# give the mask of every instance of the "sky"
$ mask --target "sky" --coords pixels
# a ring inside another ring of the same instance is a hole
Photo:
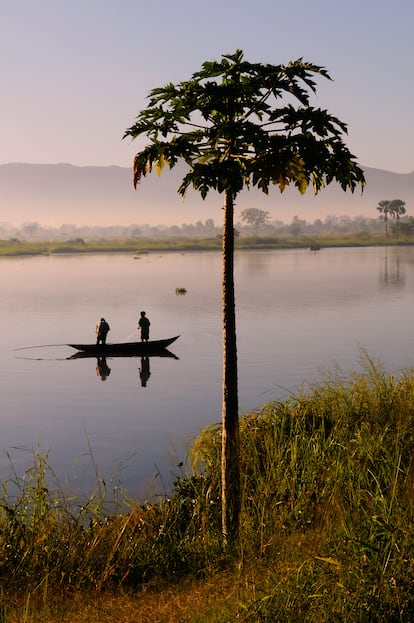
[[[248,61],[278,64],[299,58],[324,66],[334,81],[320,79],[314,103],[340,118],[348,127],[347,143],[361,165],[402,173],[414,171],[413,76],[414,42],[414,3],[410,0],[349,0],[342,2],[335,0],[208,0],[186,0],[147,2],[140,0],[0,0],[0,69],[2,88],[0,103],[0,164],[21,163],[130,166],[139,144],[122,138],[125,129],[134,123],[135,115],[147,105],[146,97],[152,88],[189,79],[205,60],[217,59],[240,48]]]

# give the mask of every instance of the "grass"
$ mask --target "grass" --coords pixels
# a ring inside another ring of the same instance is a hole
[[[240,557],[235,560],[221,551],[219,489],[221,428],[212,426],[203,431],[192,447],[193,471],[178,474],[170,496],[139,503],[129,499],[126,491],[112,508],[101,483],[87,501],[67,496],[57,484],[47,458],[35,453],[31,470],[4,483],[0,500],[0,623],[19,621],[35,622],[174,621],[201,623],[260,622],[393,622],[414,620],[414,370],[406,369],[396,378],[364,354],[362,370],[346,377],[339,371],[329,372],[319,384],[305,389],[286,400],[269,403],[241,419],[243,502]]]
[[[44,255],[72,253],[98,253],[125,252],[134,253],[138,255],[149,252],[221,250],[221,238],[194,239],[182,237],[157,239],[85,241],[81,239],[70,240],[65,242],[27,242],[14,239],[8,240],[0,240],[0,257]],[[363,232],[359,234],[291,237],[282,236],[278,237],[271,236],[241,237],[235,239],[235,249],[275,249],[308,248],[313,244],[322,247],[336,247],[413,245],[413,236],[404,236],[388,238],[383,235],[371,235]]]

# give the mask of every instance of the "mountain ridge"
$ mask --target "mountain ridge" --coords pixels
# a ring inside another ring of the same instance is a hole
[[[159,178],[155,172],[145,178],[135,192],[132,181],[132,168],[117,165],[99,166],[80,166],[68,163],[44,164],[18,163],[0,164],[0,221],[18,225],[24,222],[37,222],[42,225],[58,226],[65,223],[80,225],[129,225],[133,223],[141,223],[169,225],[198,222],[211,218],[219,225],[221,221],[222,197],[211,191],[204,202],[196,191],[189,190],[184,201],[176,192],[185,171],[184,166],[179,164],[172,170],[165,170]],[[407,215],[414,206],[414,173],[398,173],[370,167],[363,167],[367,182],[363,194],[357,189],[354,194],[344,191],[334,182],[315,197],[310,190],[302,196],[293,187],[280,194],[277,187],[270,189],[268,197],[254,188],[239,195],[236,205],[236,220],[241,210],[252,206],[268,211],[271,219],[289,222],[295,215],[309,222],[330,215],[377,216],[376,207],[381,200],[398,198],[406,202]]]

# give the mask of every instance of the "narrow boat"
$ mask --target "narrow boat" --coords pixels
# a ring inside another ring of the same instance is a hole
[[[158,353],[164,350],[180,337],[178,336],[166,339],[143,342],[133,342],[98,344],[68,344],[68,346],[82,352],[101,357],[105,356],[140,355],[144,355]]]

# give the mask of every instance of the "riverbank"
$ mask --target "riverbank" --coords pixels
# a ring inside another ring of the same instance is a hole
[[[264,405],[259,411],[246,414],[241,420],[242,504],[241,553],[236,563],[221,550],[220,519],[220,482],[221,428],[211,427],[202,432],[191,451],[193,472],[178,471],[171,496],[136,502],[120,491],[116,502],[107,499],[102,481],[86,501],[67,497],[62,487],[52,486],[53,472],[46,458],[35,454],[32,469],[2,485],[0,504],[0,611],[2,623],[20,620],[33,622],[106,621],[185,621],[199,623],[244,621],[333,622],[340,620],[387,622],[413,620],[414,542],[412,537],[414,473],[412,456],[414,421],[414,370],[405,369],[395,378],[366,356],[363,371],[345,376],[339,371],[329,374],[306,393]]]
[[[29,256],[72,253],[130,253],[138,255],[152,252],[221,250],[221,237],[201,239],[175,238],[123,240],[86,241],[78,239],[61,242],[29,242],[14,240],[0,240],[0,256]],[[307,248],[313,250],[318,250],[329,247],[393,246],[414,245],[413,236],[388,237],[381,235],[371,235],[362,233],[358,235],[343,236],[291,237],[240,237],[235,239],[235,248],[256,250],[263,249],[276,249]]]

